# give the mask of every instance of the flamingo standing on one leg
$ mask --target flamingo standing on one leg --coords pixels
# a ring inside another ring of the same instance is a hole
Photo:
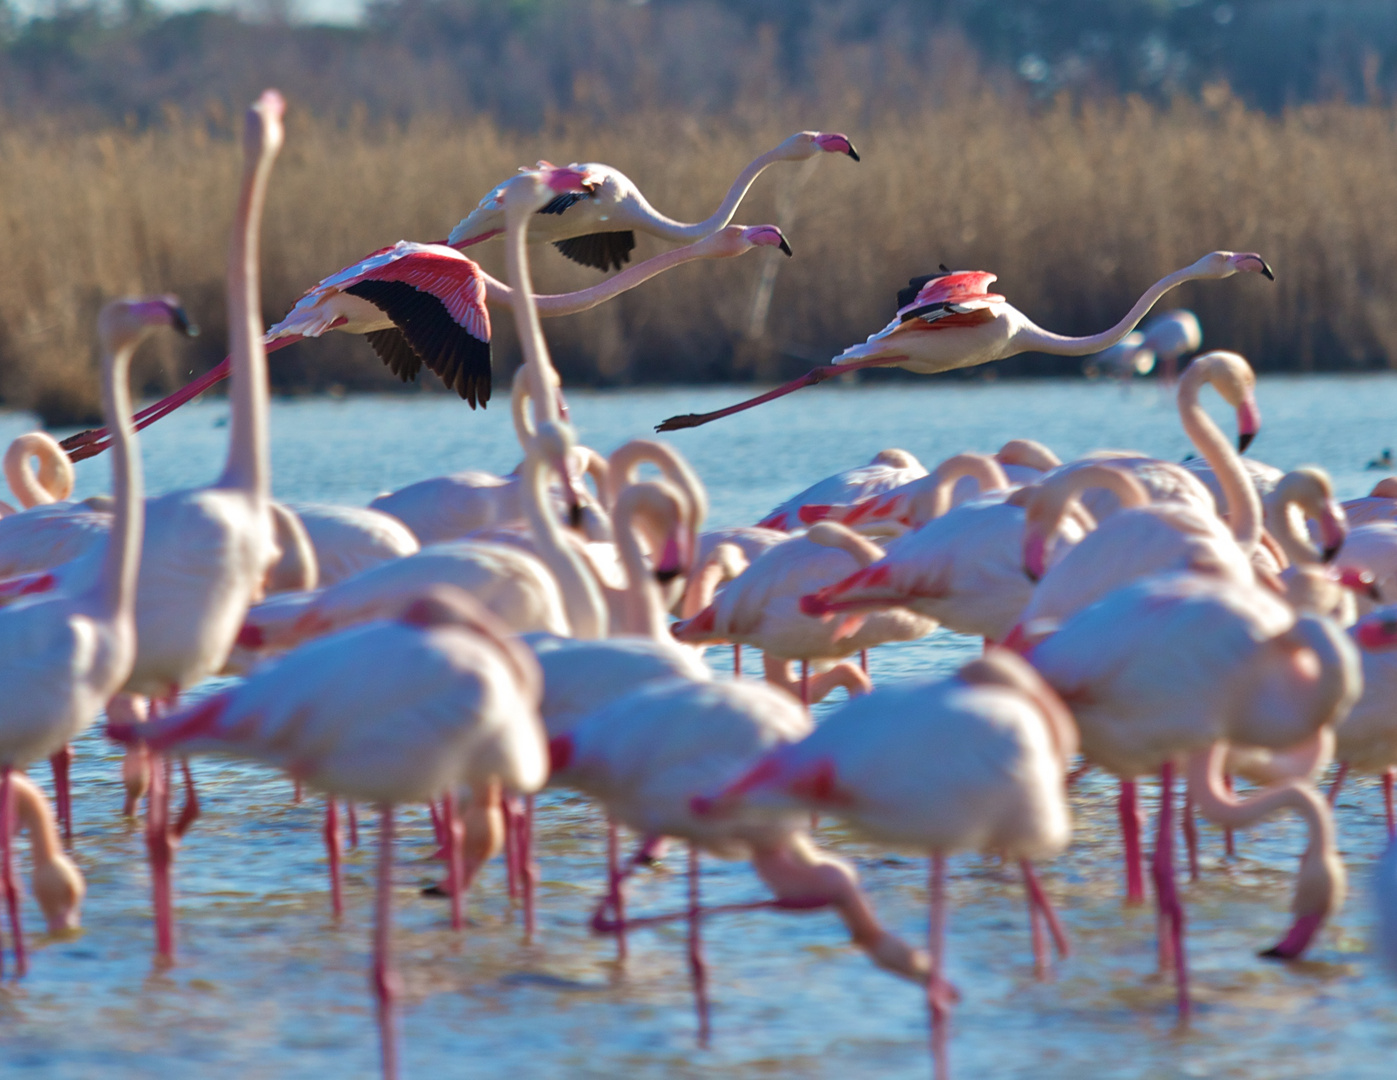
[[[1062,336],[1040,328],[1006,302],[1005,297],[985,291],[997,276],[978,271],[948,272],[915,279],[898,296],[898,311],[891,324],[861,345],[850,347],[828,364],[782,386],[737,405],[704,414],[690,414],[669,418],[656,427],[659,432],[694,427],[740,412],[849,371],[871,366],[898,366],[924,375],[979,365],[1029,351],[1072,356],[1089,354],[1114,344],[1132,330],[1162,295],[1187,281],[1225,278],[1241,272],[1258,272],[1273,280],[1273,273],[1259,254],[1218,251],[1205,256],[1189,267],[1171,273],[1147,289],[1128,314],[1112,329],[1085,337]]]
[[[1056,855],[1068,844],[1071,828],[1063,778],[1078,741],[1072,718],[1055,693],[1025,662],[1006,650],[996,649],[967,665],[951,680],[883,687],[836,710],[801,742],[776,748],[702,808],[716,815],[741,807],[751,812],[801,808],[840,818],[878,842],[932,854],[929,1002],[931,1017],[931,1042],[937,1076],[947,1075],[947,1024],[954,992],[944,978],[944,859],[955,850],[987,850],[1020,862],[1028,895],[1035,963],[1041,975],[1048,965],[1042,934],[1045,920],[1062,955],[1067,955],[1067,940],[1035,877],[1030,860]]]
[[[172,298],[109,303],[98,318],[103,351],[103,398],[105,418],[116,432],[117,450],[113,457],[115,511],[112,533],[95,580],[83,590],[55,590],[0,610],[0,683],[8,702],[0,721],[0,884],[8,906],[18,974],[23,975],[26,967],[11,857],[12,774],[33,760],[53,754],[86,728],[130,676],[136,653],[136,589],[142,542],[142,476],[131,423],[127,379],[131,357],[141,340],[158,326],[184,327],[184,315]]]
[[[315,641],[263,668],[238,687],[147,724],[109,725],[108,734],[122,742],[142,742],[156,752],[211,752],[257,761],[285,770],[327,794],[374,803],[380,806],[381,830],[373,977],[386,1077],[396,1077],[397,1052],[393,1014],[400,983],[390,961],[393,808],[397,803],[430,801],[462,787],[532,792],[547,778],[547,746],[537,712],[542,682],[534,659],[493,618],[459,590],[439,586],[416,598],[404,598],[398,618],[370,623]],[[453,889],[453,927],[461,926],[459,891]],[[452,846],[452,879],[459,883],[459,862]],[[337,833],[326,830],[335,866]]]
[[[537,210],[527,225],[530,241],[551,242],[569,259],[600,270],[621,269],[634,247],[636,230],[668,241],[687,242],[704,238],[728,225],[753,181],[769,166],[780,161],[806,161],[823,152],[844,154],[857,162],[860,158],[848,138],[840,133],[798,132],[748,164],[733,183],[718,209],[706,220],[690,224],[675,221],[653,209],[634,183],[618,170],[604,164],[592,163],[570,165],[584,174],[588,186],[584,192],[561,194]],[[447,243],[461,249],[505,233],[503,208],[506,180],[483,197],[477,207],[452,230]]]
[[[321,281],[298,301],[286,318],[268,330],[263,339],[269,353],[333,330],[363,334],[391,371],[409,382],[425,365],[473,406],[489,401],[491,388],[489,303],[514,307],[514,289],[490,276],[474,262],[448,246],[400,241]],[[547,318],[586,311],[674,267],[695,260],[732,258],[759,247],[776,247],[789,255],[791,249],[780,229],[767,225],[750,227],[731,226],[686,247],[658,255],[586,290],[536,297],[539,313]],[[137,429],[146,427],[229,376],[231,363],[227,359],[204,375],[136,415]],[[104,429],[91,429],[65,439],[61,444],[75,462],[100,453],[108,446]]]

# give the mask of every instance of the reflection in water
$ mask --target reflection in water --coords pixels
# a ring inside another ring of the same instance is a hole
[[[209,760],[195,764],[205,811],[176,858],[179,965],[154,974],[143,835],[120,821],[119,757],[91,732],[75,747],[76,856],[90,882],[83,934],[63,941],[36,938],[30,977],[0,986],[0,1072],[39,1076],[313,1077],[374,1075],[379,1060],[366,978],[373,885],[372,814],[361,815],[365,846],[346,858],[346,919],[331,921],[317,800],[292,805],[290,783],[257,769]],[[635,933],[624,970],[615,964],[613,942],[590,936],[586,922],[604,879],[601,817],[578,797],[551,793],[540,800],[540,939],[525,948],[497,864],[479,878],[464,935],[446,930],[446,902],[419,894],[438,874],[426,814],[407,811],[396,881],[408,1074],[558,1076],[926,1076],[924,998],[850,949],[832,912],[721,915],[706,925],[716,1033],[711,1051],[696,1051],[681,924]],[[1070,852],[1041,870],[1071,934],[1075,953],[1048,984],[1033,981],[1025,904],[1016,873],[983,856],[951,860],[949,974],[964,998],[952,1021],[955,1071],[967,1077],[1388,1076],[1397,1046],[1397,994],[1366,951],[1371,922],[1361,886],[1382,843],[1381,800],[1374,781],[1350,783],[1339,801],[1340,837],[1356,893],[1304,963],[1284,966],[1254,956],[1282,933],[1303,829],[1284,818],[1238,836],[1240,860],[1224,866],[1220,835],[1202,828],[1203,880],[1185,888],[1197,1015],[1189,1033],[1175,1032],[1171,985],[1154,974],[1153,912],[1124,910],[1112,782],[1091,774],[1074,791],[1077,832]],[[1170,401],[1156,391],[1063,383],[976,385],[927,380],[888,387],[822,389],[674,438],[711,487],[714,525],[750,522],[812,480],[898,445],[930,464],[961,449],[992,450],[1011,436],[1040,438],[1065,458],[1099,446],[1130,447],[1177,459],[1188,449]],[[282,499],[356,502],[451,467],[509,471],[518,460],[504,408],[473,414],[446,397],[281,401],[273,406],[276,491]],[[1390,437],[1397,379],[1262,379],[1263,430],[1251,453],[1284,469],[1312,461],[1327,466],[1343,498],[1365,493],[1374,479],[1362,466]],[[207,480],[217,472],[227,435],[214,427],[226,408],[218,401],[178,412],[143,435],[152,493]],[[579,435],[604,452],[670,414],[714,407],[734,396],[724,389],[571,395]],[[921,940],[926,920],[924,860],[865,847],[828,824],[819,839],[855,859],[879,913],[901,934]],[[924,640],[873,653],[874,680],[947,672],[979,652],[979,643],[941,631]],[[637,915],[683,906],[682,857],[638,876],[629,907]],[[758,899],[762,889],[746,866],[707,859],[704,893],[712,904]],[[79,498],[108,488],[109,464],[102,458],[79,465]],[[22,416],[0,416],[0,443],[29,426]],[[731,654],[720,648],[711,657],[723,673]]]

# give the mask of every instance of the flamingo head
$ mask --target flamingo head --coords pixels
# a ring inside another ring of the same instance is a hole
[[[276,89],[266,89],[247,110],[244,123],[244,154],[247,162],[254,163],[262,159],[264,155],[276,155],[284,141],[283,119],[286,107],[285,99]]]
[[[516,213],[522,221],[529,214],[542,210],[560,196],[571,195],[586,197],[593,195],[600,186],[600,178],[595,176],[584,166],[574,165],[558,167],[542,161],[533,169],[523,170],[502,185],[501,195],[507,218]],[[462,226],[453,231],[451,242],[460,246],[465,237],[458,234]]]
[[[1196,276],[1207,278],[1224,278],[1239,273],[1260,273],[1269,280],[1275,281],[1273,271],[1259,254],[1249,252],[1239,253],[1224,251],[1215,251],[1206,255],[1195,263],[1191,269]]]
[[[797,161],[810,159],[821,153],[842,153],[856,161],[860,160],[859,155],[848,138],[840,133],[812,131],[801,131],[791,136],[782,143],[774,153],[783,159]]]
[[[1255,373],[1244,357],[1234,352],[1223,350],[1216,350],[1197,357],[1189,366],[1190,372],[1213,386],[1228,404],[1236,410],[1238,429],[1238,450],[1243,453],[1258,434],[1261,422],[1260,413],[1255,396]]]
[[[81,908],[86,892],[85,881],[80,871],[66,854],[57,851],[49,860],[36,861],[32,876],[32,886],[35,897],[43,913],[49,933],[56,935],[77,930],[81,922]]]
[[[1353,629],[1353,636],[1361,647],[1369,651],[1385,651],[1397,648],[1397,606],[1388,606],[1374,611],[1359,621]]]
[[[567,465],[577,440],[570,426],[563,422],[548,421],[538,426],[529,452],[539,454],[561,481],[567,505],[569,526],[575,529],[580,528],[584,521],[584,507],[587,501],[586,493],[581,489],[580,482]]]
[[[792,256],[793,252],[785,236],[778,227],[771,225],[761,225],[752,227],[741,228],[741,239],[747,245],[753,247],[769,246],[778,248],[788,257]]]
[[[856,162],[860,160],[860,156],[847,136],[841,133],[822,133],[812,133],[812,141],[819,151],[829,153],[841,153],[848,156]]]
[[[105,351],[112,353],[138,342],[155,329],[169,327],[186,336],[193,337],[199,335],[198,327],[190,320],[177,297],[169,294],[112,301],[103,308],[98,319],[98,329]]]

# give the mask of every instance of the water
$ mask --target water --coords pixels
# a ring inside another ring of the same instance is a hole
[[[82,934],[70,940],[43,940],[36,908],[25,909],[33,952],[29,978],[0,985],[0,1075],[47,1077],[372,1077],[378,1065],[367,977],[374,844],[371,814],[363,815],[364,845],[347,859],[346,920],[331,922],[317,802],[292,805],[288,782],[257,769],[210,761],[195,763],[205,812],[177,854],[178,966],[155,973],[142,835],[119,820],[118,757],[91,732],[75,748],[76,856],[90,883]],[[1255,956],[1284,932],[1301,828],[1286,818],[1239,835],[1240,861],[1224,866],[1218,832],[1202,827],[1203,879],[1184,888],[1197,1014],[1187,1034],[1175,1031],[1171,989],[1154,975],[1152,915],[1123,909],[1112,785],[1093,775],[1074,794],[1077,834],[1067,854],[1041,869],[1047,890],[1062,911],[1075,951],[1047,984],[1033,980],[1022,889],[994,860],[968,855],[951,860],[948,974],[962,992],[950,1048],[960,1077],[1388,1077],[1397,1047],[1397,992],[1367,952],[1371,923],[1365,883],[1383,838],[1380,798],[1373,781],[1350,782],[1339,802],[1340,838],[1351,877],[1352,897],[1303,963],[1281,966]],[[715,1033],[711,1050],[696,1049],[681,927],[634,933],[625,969],[585,925],[603,878],[600,816],[579,798],[549,795],[540,801],[541,888],[538,943],[525,947],[497,865],[487,868],[470,900],[470,928],[459,938],[446,929],[445,903],[417,894],[437,874],[424,816],[407,811],[395,878],[407,1076],[927,1076],[923,996],[848,947],[832,913],[752,913],[706,922]],[[992,450],[1012,436],[1040,438],[1065,458],[1096,447],[1131,447],[1176,460],[1188,450],[1170,400],[1153,390],[1073,383],[965,384],[928,380],[886,388],[822,387],[673,439],[710,485],[713,525],[750,522],[812,480],[898,445],[930,464],[960,449]],[[518,457],[502,402],[482,415],[444,397],[277,401],[272,420],[277,495],[288,500],[364,502],[380,492],[452,468],[512,469]],[[1374,478],[1362,465],[1396,440],[1397,378],[1262,379],[1263,432],[1251,452],[1283,468],[1316,461],[1330,470],[1343,497],[1365,493]],[[580,436],[604,452],[673,413],[706,410],[741,398],[742,388],[570,395]],[[144,436],[151,492],[208,481],[226,448],[226,403],[192,405]],[[819,840],[855,860],[878,912],[896,932],[918,940],[925,932],[925,861],[887,856],[824,826]],[[875,681],[948,671],[978,651],[978,643],[942,632],[925,641],[878,650],[871,659]],[[675,910],[683,903],[682,857],[634,882],[633,913]],[[708,860],[703,886],[708,902],[759,899],[762,890],[745,865]],[[79,465],[79,496],[107,489],[110,467],[102,458]],[[28,417],[0,414],[0,443],[31,426]]]

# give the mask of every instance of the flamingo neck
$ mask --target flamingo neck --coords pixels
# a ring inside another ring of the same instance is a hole
[[[1300,530],[1292,507],[1300,506],[1308,500],[1308,493],[1302,490],[1303,479],[1296,473],[1287,473],[1265,500],[1264,511],[1264,524],[1291,564],[1317,566],[1323,561],[1319,551]]]
[[[227,292],[230,342],[230,444],[224,472],[218,486],[240,490],[259,500],[270,499],[269,396],[266,353],[261,315],[259,262],[260,226],[270,173],[276,154],[276,149],[266,146],[246,164],[230,245]]]
[[[676,221],[655,210],[638,190],[633,188],[626,198],[627,208],[636,225],[649,233],[671,241],[693,241],[700,240],[727,226],[756,178],[767,168],[776,162],[787,159],[787,153],[779,146],[753,159],[735,179],[715,212],[701,222],[687,224]]]
[[[16,774],[12,779],[11,791],[19,824],[29,835],[32,862],[35,867],[52,864],[65,857],[61,840],[52,811],[42,793],[26,777]]]
[[[526,243],[528,219],[532,212],[527,203],[515,199],[506,204],[506,272],[513,292],[512,309],[529,382],[529,395],[532,399],[535,424],[560,420],[556,391],[560,380],[552,364],[542,330],[532,288]]]
[[[144,516],[143,477],[132,419],[129,386],[129,366],[138,341],[133,340],[104,355],[102,389],[105,420],[113,440],[112,460],[114,513],[111,532],[105,551],[100,576],[94,587],[99,608],[105,617],[134,627],[136,592],[143,536]]]
[[[626,586],[622,607],[626,625],[620,629],[627,633],[639,634],[661,642],[672,641],[662,601],[651,570],[642,552],[636,532],[636,517],[648,510],[643,504],[629,500],[618,506],[613,521],[617,548],[626,576]]]
[[[884,557],[885,551],[871,540],[838,523],[825,521],[811,526],[806,535],[807,539],[824,547],[838,548],[851,556],[858,564],[861,569],[866,568]]]
[[[1198,400],[1201,387],[1207,379],[1207,369],[1198,365],[1191,365],[1180,381],[1178,393],[1178,407],[1183,428],[1192,443],[1213,469],[1227,501],[1229,526],[1240,548],[1250,558],[1260,542],[1262,527],[1262,511],[1260,499],[1238,455],[1227,438],[1201,407]]]
[[[1040,520],[1042,541],[1046,548],[1061,528],[1069,508],[1087,490],[1098,487],[1116,495],[1122,510],[1143,507],[1150,502],[1149,494],[1136,478],[1126,471],[1103,464],[1089,464],[1059,474],[1037,485],[1031,498],[1030,521]],[[1026,541],[1033,530],[1025,529]]]
[[[524,464],[524,513],[535,539],[539,556],[558,582],[572,635],[579,639],[601,639],[608,635],[608,612],[599,583],[567,540],[552,511],[548,488],[550,469],[542,454],[533,449],[532,445]]]
[[[3,463],[4,474],[11,489],[25,508],[52,503],[70,497],[74,486],[74,475],[70,459],[50,437],[40,432],[22,434],[15,439],[5,453]],[[36,457],[39,463],[37,478],[30,462]]]
[[[633,439],[619,447],[607,458],[607,500],[614,506],[625,488],[636,482],[636,472],[643,463],[653,464],[690,502],[691,523],[695,531],[701,529],[708,510],[708,499],[703,483],[688,463],[670,447],[655,440]]]
[[[1189,267],[1171,273],[1148,288],[1122,320],[1110,329],[1094,335],[1079,337],[1060,335],[1039,327],[1023,316],[1024,325],[1017,330],[1010,340],[1011,351],[1002,354],[1006,356],[1021,352],[1036,351],[1054,355],[1075,356],[1089,355],[1117,344],[1134,329],[1160,298],[1174,288],[1186,282],[1208,276],[1205,272]]]
[[[1000,464],[993,458],[982,454],[965,453],[952,456],[939,464],[929,476],[931,483],[930,504],[925,515],[918,514],[918,519],[929,520],[943,516],[951,507],[953,490],[960,479],[968,477],[976,481],[980,493],[1008,487],[1008,480]]]

